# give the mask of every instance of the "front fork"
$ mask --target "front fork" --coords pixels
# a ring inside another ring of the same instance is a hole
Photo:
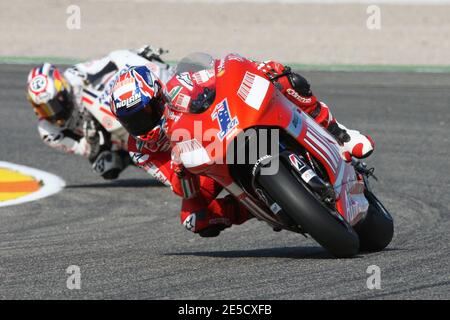
[[[299,182],[306,186],[309,190],[317,195],[322,202],[332,210],[336,210],[336,196],[333,187],[318,176],[305,159],[301,155],[286,150],[275,156],[270,156],[256,163],[253,169],[252,180],[252,187],[257,197],[265,203],[268,207],[279,219],[284,224],[293,227],[295,224],[288,216],[284,215],[281,209],[276,202],[271,199],[264,191],[260,189],[256,180],[257,177],[261,172],[262,167],[270,166],[274,157],[278,157],[277,161],[282,161],[292,168],[292,172]],[[301,230],[295,230],[303,234],[305,233]],[[273,229],[276,231],[280,231],[282,229]]]
[[[293,172],[298,180],[305,185],[313,192],[318,195],[321,201],[327,206],[334,210],[335,210],[336,200],[336,196],[333,188],[331,184],[323,180],[313,169],[307,160],[303,157],[295,153],[289,151],[285,151],[280,154],[282,160],[284,161],[293,168]]]

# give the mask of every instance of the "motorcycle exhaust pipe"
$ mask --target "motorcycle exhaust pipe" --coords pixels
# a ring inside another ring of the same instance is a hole
[[[333,187],[316,174],[316,173],[307,163],[302,157],[298,155],[291,152],[286,151],[281,154],[282,158],[286,161],[293,167],[294,171],[301,180],[315,192],[316,192],[325,203],[333,207],[335,206],[335,202],[336,198]]]

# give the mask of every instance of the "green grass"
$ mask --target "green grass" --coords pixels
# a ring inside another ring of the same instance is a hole
[[[348,72],[396,72],[419,73],[450,73],[450,65],[381,65],[371,64],[367,65],[339,64],[311,64],[287,63],[286,64],[297,70],[310,71],[327,71],[331,72],[335,71]],[[83,61],[79,59],[67,57],[54,57],[50,56],[44,57],[5,56],[0,56],[0,64],[37,64],[45,62],[50,62],[56,64],[73,64]],[[170,64],[176,64],[176,61],[169,61]]]

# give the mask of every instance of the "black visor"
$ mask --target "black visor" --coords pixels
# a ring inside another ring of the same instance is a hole
[[[143,109],[130,115],[120,117],[119,120],[123,126],[131,135],[136,136],[145,135],[156,127],[163,114],[164,108],[165,103],[163,99],[152,99],[150,103],[146,105]]]
[[[49,120],[57,121],[58,120],[67,120],[71,116],[74,106],[71,98],[67,90],[62,90],[52,99],[48,103],[54,114]]]

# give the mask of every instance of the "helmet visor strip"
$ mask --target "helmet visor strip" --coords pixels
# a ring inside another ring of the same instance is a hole
[[[70,116],[73,109],[73,104],[70,100],[69,96],[68,96],[66,90],[59,92],[57,96],[46,103],[37,104],[33,103],[33,107],[39,118],[44,119],[51,121],[63,120],[67,120]]]
[[[152,99],[150,103],[146,105],[144,109],[126,116],[120,117],[120,122],[129,133],[134,136],[138,136],[145,135],[156,127],[162,116],[165,102],[164,99]]]

